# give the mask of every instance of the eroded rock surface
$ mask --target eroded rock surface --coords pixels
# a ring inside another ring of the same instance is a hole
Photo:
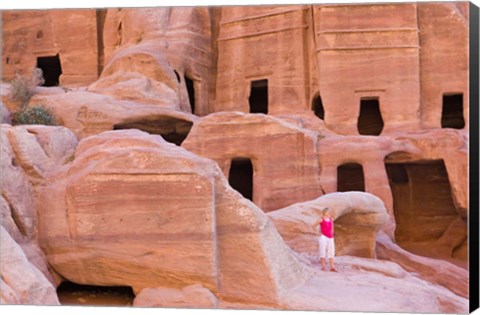
[[[305,284],[286,292],[282,299],[282,303],[290,309],[303,310],[346,311],[356,312],[360,311],[369,312],[421,312],[446,313],[467,312],[468,306],[468,300],[453,293],[444,287],[433,284],[407,272],[397,264],[387,261],[345,256],[336,257],[338,272],[325,272],[319,271]],[[319,265],[316,270],[320,270]]]
[[[295,286],[303,281],[308,273],[289,248],[283,242],[271,222],[260,209],[231,189],[215,163],[164,141],[161,137],[134,130],[126,131],[112,131],[83,139],[79,144],[71,167],[49,184],[41,193],[39,208],[42,214],[39,223],[39,238],[49,262],[60,275],[76,283],[103,285],[125,285],[133,287],[136,292],[144,288],[168,287],[177,288],[199,283],[222,299],[263,304],[276,304],[280,290]]]
[[[388,260],[398,264],[408,271],[416,274],[428,281],[443,286],[458,295],[463,297],[468,298],[468,284],[469,272],[466,270],[447,261],[419,256],[413,254],[401,248],[390,240],[386,235],[379,233],[377,236],[377,258]]]
[[[37,229],[49,262],[66,279],[85,284],[133,286],[139,303],[183,306],[192,286],[200,285],[199,306],[276,308],[351,311],[466,312],[468,242],[466,224],[468,217],[468,6],[467,2],[359,5],[250,6],[31,11],[4,11],[4,43],[2,50],[2,79],[11,80],[16,72],[42,66],[51,87],[37,87],[29,105],[44,105],[53,111],[62,127],[21,126],[2,125],[2,225],[28,258],[21,265],[31,272],[34,264],[51,283],[55,283],[37,240]],[[316,243],[308,225],[324,203],[337,207],[337,254],[387,259],[396,263],[343,256],[338,258],[339,274],[316,272]],[[34,276],[22,288],[2,282],[2,301],[51,303],[27,287],[40,278]],[[251,165],[251,196],[244,198],[228,186],[236,186],[229,172],[248,160]],[[19,109],[9,99],[10,84],[1,83],[2,123],[9,123],[8,112]],[[111,132],[120,129],[138,129],[160,136],[151,136],[137,131]]]
[[[179,290],[180,289],[162,288],[145,288],[136,295],[133,306],[150,307],[165,307],[188,308],[217,308],[218,304],[217,298],[207,289],[199,285],[191,285]]]
[[[2,103],[4,102],[0,102],[1,118],[1,123],[4,124],[11,124],[11,115],[9,109]]]
[[[250,178],[252,189],[252,201],[266,212],[281,208],[293,203],[312,199],[322,195],[322,191],[319,180],[320,169],[317,154],[317,143],[318,133],[298,126],[282,119],[266,115],[256,115],[237,112],[225,112],[208,115],[196,122],[182,147],[201,156],[209,158],[217,162],[227,178],[233,167],[232,161],[239,158],[251,160],[254,175]]]
[[[2,177],[1,186],[2,262],[2,298],[6,303],[19,304],[58,304],[55,289],[56,281],[44,254],[38,243],[37,234],[37,225],[38,219],[36,194],[38,187],[44,184],[48,177],[68,162],[67,157],[73,153],[76,147],[77,141],[72,132],[64,127],[51,127],[35,125],[19,126],[14,127],[2,123],[1,130],[1,169]]]
[[[0,299],[2,304],[19,304],[42,305],[60,305],[55,291],[55,287],[48,280],[34,265],[30,263],[22,249],[2,226],[0,226],[1,244],[1,272],[1,282]]]

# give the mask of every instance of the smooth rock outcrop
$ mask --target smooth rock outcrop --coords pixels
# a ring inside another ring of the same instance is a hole
[[[128,46],[117,51],[111,59],[106,65],[98,81],[89,86],[88,91],[110,95],[117,99],[135,102],[142,104],[152,104],[177,110],[181,110],[178,95],[178,83],[174,72],[165,56],[161,52],[161,47],[158,43],[152,42],[146,42],[133,46]]]
[[[282,306],[289,309],[302,310],[342,311],[355,312],[402,312],[413,313],[417,312],[434,313],[468,313],[468,299],[457,295],[443,287],[418,278],[416,274],[409,273],[393,262],[346,256],[336,257],[336,266],[340,272],[321,272],[319,264],[316,265],[317,273],[304,284],[286,292],[282,297]]]
[[[393,242],[383,233],[377,234],[377,245],[376,249],[378,258],[394,262],[398,264],[408,271],[416,274],[423,279],[442,286],[448,289],[458,295],[467,298],[469,294],[469,274],[468,270],[464,269],[444,260],[436,259],[415,255],[403,249]]]

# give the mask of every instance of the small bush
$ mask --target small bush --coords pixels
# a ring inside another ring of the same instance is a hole
[[[55,116],[53,112],[41,105],[40,106],[36,106],[26,109],[21,110],[16,112],[12,115],[12,125],[20,125],[35,124],[55,126],[57,125],[56,121]]]
[[[20,111],[24,110],[31,98],[35,93],[35,88],[40,85],[44,83],[44,80],[42,70],[38,68],[31,71],[30,76],[26,76],[21,73],[16,73],[15,78],[11,82],[10,92],[9,97],[12,102],[16,103]]]
[[[65,163],[69,163],[73,161],[74,161],[75,156],[74,155],[73,153],[72,155],[71,155],[65,159]]]

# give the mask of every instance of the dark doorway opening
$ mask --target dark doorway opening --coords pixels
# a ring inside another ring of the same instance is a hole
[[[441,124],[442,128],[449,128],[462,129],[465,127],[465,123],[463,111],[463,94],[454,94],[450,95],[444,95],[443,98],[442,113]]]
[[[398,163],[400,164],[386,164],[386,168],[389,180],[392,184],[398,184],[400,185],[409,183],[409,179],[406,164]]]
[[[251,87],[249,100],[250,108],[250,113],[259,113],[268,114],[268,82],[267,78],[262,80],[252,81],[251,83]]]
[[[173,143],[179,146],[181,145],[188,135],[193,124],[192,122],[179,119],[167,116],[163,116],[159,117],[152,117],[148,119],[143,119],[120,123],[113,126],[113,130],[132,129],[138,129],[153,134],[161,135],[167,142]]]
[[[80,305],[103,306],[131,306],[135,297],[134,293],[131,287],[125,286],[104,286],[82,285],[67,281],[63,281],[57,289],[57,292],[61,305]]]
[[[194,115],[195,111],[195,94],[194,81],[188,77],[186,76],[184,77],[187,89],[191,111]]]
[[[314,113],[319,119],[324,120],[324,109],[322,100],[319,94],[316,94],[312,101],[312,109]]]
[[[246,198],[253,201],[253,167],[250,159],[246,158],[236,158],[231,161],[231,164],[229,174],[229,180],[230,186],[242,194]]]
[[[62,73],[61,65],[58,53],[56,56],[40,57],[37,58],[37,68],[40,68],[42,71],[45,82],[44,82],[43,86],[59,86],[59,78]]]
[[[390,163],[386,161],[385,165],[393,198],[393,208],[396,225],[395,238],[397,244],[403,248],[419,255],[448,259],[454,255],[455,248],[464,240],[459,229],[455,230],[453,234],[449,235],[449,226],[460,217],[455,208],[447,171],[443,160],[420,161],[416,162]],[[437,241],[441,239],[446,240],[451,240],[451,248],[446,247],[440,248]],[[465,232],[464,238],[468,237]]]
[[[365,191],[365,185],[364,174],[362,165],[355,163],[347,163],[337,167],[337,192],[356,191]]]
[[[360,135],[380,135],[383,129],[384,125],[383,119],[380,111],[379,102],[378,98],[368,98],[360,100],[360,112],[357,125],[358,131]]]

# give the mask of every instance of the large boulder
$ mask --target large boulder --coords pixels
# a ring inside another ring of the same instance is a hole
[[[311,227],[320,217],[321,211],[326,207],[332,209],[335,222],[335,236],[336,256],[347,255],[375,258],[376,234],[386,221],[387,217],[387,211],[382,201],[376,196],[361,192],[340,192],[325,195],[310,201],[295,204],[279,210],[273,211],[267,214],[287,244],[296,251],[313,260],[318,260],[318,226],[315,230]]]
[[[264,304],[276,304],[280,291],[299,285],[309,273],[283,241],[266,215],[252,203],[230,188],[217,165],[212,161],[199,157],[156,136],[135,130],[107,132],[80,140],[72,165],[49,183],[40,193],[39,210],[42,214],[38,226],[40,243],[52,267],[64,278],[79,284],[131,286],[137,293],[146,288],[170,287],[178,289],[193,284],[200,284],[215,294],[219,299]]]
[[[138,45],[126,47],[118,50],[105,67],[98,81],[89,86],[88,91],[110,95],[117,99],[131,101],[141,104],[148,104],[171,108],[171,109],[180,110],[180,101],[178,95],[178,82],[174,72],[163,53],[161,52],[162,48],[157,41],[149,41]]]

